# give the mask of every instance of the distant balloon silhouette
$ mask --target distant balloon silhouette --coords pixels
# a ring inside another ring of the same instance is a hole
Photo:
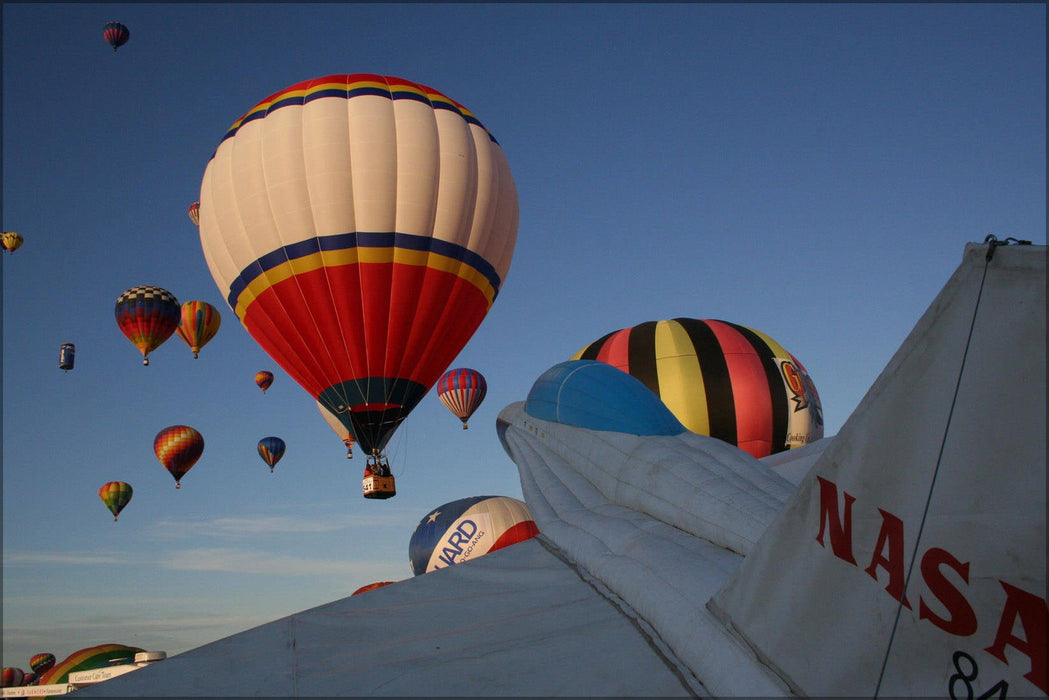
[[[104,38],[111,46],[114,52],[121,46],[128,42],[130,35],[129,29],[120,22],[112,21],[104,24]]]

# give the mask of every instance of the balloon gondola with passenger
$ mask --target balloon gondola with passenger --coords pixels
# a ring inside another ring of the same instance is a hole
[[[372,469],[361,484],[365,498],[387,498],[396,494],[385,447],[394,432],[460,352],[488,312],[508,272],[517,234],[518,206],[515,186],[501,147],[470,111],[432,88],[398,78],[368,74],[328,76],[295,84],[262,101],[231,126],[205,169],[200,192],[199,227],[202,249],[213,278],[242,324],[271,358],[351,431]],[[281,178],[269,176],[271,167],[280,167]],[[262,143],[266,143],[266,158],[257,158]]]

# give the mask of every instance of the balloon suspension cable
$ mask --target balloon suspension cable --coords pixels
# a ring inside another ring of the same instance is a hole
[[[1001,241],[992,234],[990,234],[985,237],[984,243],[989,245],[985,258],[987,261],[991,260],[997,247],[1003,245],[1007,245],[1011,243],[1019,245],[1032,245],[1032,242],[1028,240],[1022,240],[1011,237],[1008,237]]]

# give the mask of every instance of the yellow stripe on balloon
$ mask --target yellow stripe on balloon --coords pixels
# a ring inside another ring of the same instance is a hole
[[[484,295],[489,309],[494,301],[496,291],[486,276],[476,269],[453,257],[436,254],[428,251],[417,251],[405,248],[385,247],[346,248],[348,249],[322,251],[287,261],[271,268],[248,284],[238,298],[235,313],[242,320],[247,309],[255,299],[269,288],[294,276],[314,271],[323,267],[327,267],[368,263],[386,264],[393,263],[432,268],[438,271],[456,275],[478,289]]]
[[[684,426],[694,433],[710,434],[709,415],[702,373],[692,342],[684,328],[675,321],[665,320],[656,323],[655,338],[656,365],[661,399]]]

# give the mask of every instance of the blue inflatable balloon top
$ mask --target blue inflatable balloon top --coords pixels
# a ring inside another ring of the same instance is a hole
[[[659,398],[636,378],[606,363],[592,360],[573,360],[557,364],[542,374],[533,385],[525,402],[524,411],[534,418],[592,430],[620,432],[636,435],[679,435],[687,430]]]

